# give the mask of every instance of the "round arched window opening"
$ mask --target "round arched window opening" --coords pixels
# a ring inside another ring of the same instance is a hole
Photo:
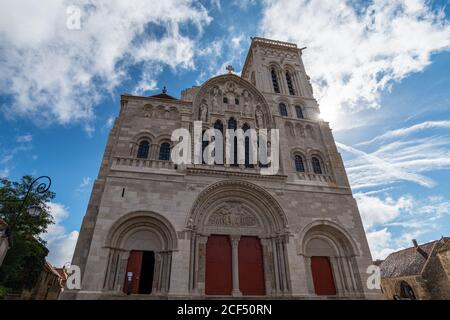
[[[400,285],[400,295],[402,299],[405,299],[416,300],[416,297],[413,289],[412,288],[406,281],[402,281]]]

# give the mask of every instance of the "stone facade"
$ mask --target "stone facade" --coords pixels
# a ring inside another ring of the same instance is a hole
[[[240,296],[238,255],[239,239],[243,236],[258,237],[262,248],[265,297],[317,298],[311,266],[311,257],[326,256],[330,261],[337,297],[348,298],[376,297],[379,293],[366,287],[366,270],[372,261],[358,209],[349,185],[341,157],[337,150],[329,125],[319,117],[319,109],[302,62],[302,51],[294,44],[253,37],[241,77],[230,73],[211,78],[201,86],[183,90],[180,101],[165,94],[149,97],[122,95],[120,112],[110,133],[97,179],[94,184],[72,263],[81,267],[82,275],[81,290],[64,294],[65,298],[91,299],[100,298],[123,298],[130,252],[134,250],[154,252],[154,266],[151,298],[206,297],[207,239],[214,234],[229,236],[232,249],[232,296]],[[206,129],[219,123],[226,129],[233,118],[238,127],[280,129],[280,171],[274,175],[260,175],[261,166],[189,164],[176,165],[163,156],[168,144],[172,147],[171,134],[174,129],[184,128],[192,132],[194,120],[202,120]]]

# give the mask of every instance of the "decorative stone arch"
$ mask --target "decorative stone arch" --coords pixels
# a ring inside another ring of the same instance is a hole
[[[185,222],[186,228],[191,234],[191,257],[195,257],[191,260],[190,269],[190,290],[201,295],[205,294],[205,285],[206,245],[209,236],[214,234],[227,235],[231,238],[243,236],[251,236],[260,238],[263,252],[265,286],[267,295],[289,294],[291,290],[286,248],[286,244],[289,240],[289,233],[286,215],[276,199],[264,189],[252,183],[241,180],[224,180],[213,184],[204,189],[196,199]]]
[[[283,80],[286,84],[286,86],[288,85],[287,82],[286,74],[288,71],[291,78],[292,83],[293,81],[293,86],[295,94],[294,96],[299,96],[300,94],[300,88],[298,79],[297,74],[295,69],[292,65],[288,63],[284,63],[282,67],[283,76]]]
[[[201,192],[195,201],[192,207],[185,223],[187,228],[196,230],[205,231],[202,227],[205,220],[211,213],[210,209],[212,209],[221,202],[225,202],[225,199],[230,199],[245,200],[246,205],[254,211],[265,211],[268,222],[272,223],[269,228],[270,235],[279,234],[288,234],[288,225],[286,216],[283,210],[277,201],[272,195],[262,188],[250,182],[242,180],[223,180],[210,185]]]
[[[290,137],[295,137],[296,135],[293,124],[291,121],[286,121],[285,124],[286,129]]]
[[[155,255],[155,261],[152,292],[157,293],[167,293],[169,289],[170,275],[172,256],[172,252],[177,250],[178,247],[176,231],[168,220],[159,214],[151,211],[137,211],[126,214],[113,223],[104,241],[104,248],[109,250],[108,261],[103,290],[108,291],[122,292],[125,279],[128,259],[130,252],[134,250],[145,251],[152,251]]]
[[[144,116],[148,118],[152,118],[153,117],[154,107],[152,104],[146,103],[142,108],[142,110],[144,114]]]
[[[137,155],[139,143],[144,140],[148,140],[150,144],[150,146],[155,143],[155,136],[149,131],[141,131],[132,138],[130,142],[130,156],[136,157]],[[150,159],[152,156],[152,150],[150,147],[149,155]]]
[[[208,107],[208,114],[210,114],[212,105],[208,101],[211,97],[212,90],[222,84],[227,83],[234,83],[248,91],[250,95],[254,97],[254,107],[260,106],[262,112],[264,117],[265,127],[269,129],[275,126],[272,118],[272,114],[268,104],[265,98],[257,88],[250,82],[240,77],[233,74],[224,74],[210,79],[203,84],[198,91],[193,101],[193,112],[195,120],[200,118],[200,106],[206,102]],[[220,92],[219,96],[224,95],[224,92]],[[211,122],[211,117],[208,117],[208,121]],[[221,104],[222,100],[217,102]]]
[[[399,280],[395,285],[395,291],[401,299],[417,300],[417,296],[415,291],[413,287],[409,282],[404,279]]]
[[[180,113],[177,107],[173,106],[172,105],[169,109],[169,115],[170,119],[175,120],[180,120]]]
[[[307,124],[305,127],[305,129],[306,137],[311,139],[314,140],[316,139],[316,133],[314,128],[311,124]]]
[[[170,112],[169,111],[166,107],[167,106],[161,105],[159,105],[154,108],[155,117],[154,118],[164,119],[168,119],[169,117]]]
[[[295,126],[296,131],[298,132],[298,136],[302,138],[305,138],[305,130],[302,124],[298,123]]]
[[[299,233],[297,245],[297,253],[304,258],[309,293],[314,294],[314,289],[311,262],[311,257],[327,257],[331,265],[334,281],[338,296],[347,296],[358,295],[363,289],[361,278],[358,269],[356,258],[360,255],[360,251],[353,238],[343,227],[336,223],[328,220],[317,220],[308,225]]]
[[[307,160],[310,164],[310,168],[312,173],[313,171],[312,158],[315,157],[319,160],[323,173],[324,174],[330,174],[330,164],[328,159],[320,150],[314,149],[308,149],[307,152]]]
[[[305,172],[308,172],[308,168],[307,163],[306,153],[302,148],[296,147],[291,149],[290,154],[291,165],[294,170],[296,171],[295,157],[299,155],[302,159]]]

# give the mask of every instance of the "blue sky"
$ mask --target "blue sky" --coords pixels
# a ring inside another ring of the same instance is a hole
[[[212,76],[225,72],[225,66],[231,63],[239,74],[252,36],[260,36],[289,41],[308,47],[304,52],[304,61],[325,120],[329,121],[346,165],[352,187],[362,215],[373,255],[380,259],[390,252],[410,245],[412,237],[424,242],[449,234],[450,221],[450,8],[447,1],[396,0],[358,1],[303,0],[267,1],[132,1],[42,1],[36,3],[15,0],[0,3],[0,175],[17,180],[24,174],[51,175],[57,196],[51,208],[57,224],[50,228],[46,236],[50,249],[50,261],[58,265],[70,260],[94,180],[97,175],[107,136],[119,107],[120,94],[125,92],[149,96],[167,86],[169,94],[179,97],[181,89],[200,84]],[[81,29],[67,29],[68,9],[72,4],[81,9]]]

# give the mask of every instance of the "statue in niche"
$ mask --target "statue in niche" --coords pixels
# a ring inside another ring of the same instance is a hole
[[[256,124],[258,128],[263,128],[264,126],[264,116],[261,110],[258,108],[255,113],[256,120]]]
[[[212,91],[212,110],[216,112],[220,112],[220,109],[218,101],[219,91],[220,90],[216,87],[214,87]]]
[[[200,107],[200,115],[199,120],[204,121],[202,122],[207,122],[208,110],[208,106],[203,102]]]
[[[247,90],[244,90],[243,95],[244,104],[243,109],[243,114],[246,115],[251,115],[252,113],[250,102],[250,98],[249,94]]]

